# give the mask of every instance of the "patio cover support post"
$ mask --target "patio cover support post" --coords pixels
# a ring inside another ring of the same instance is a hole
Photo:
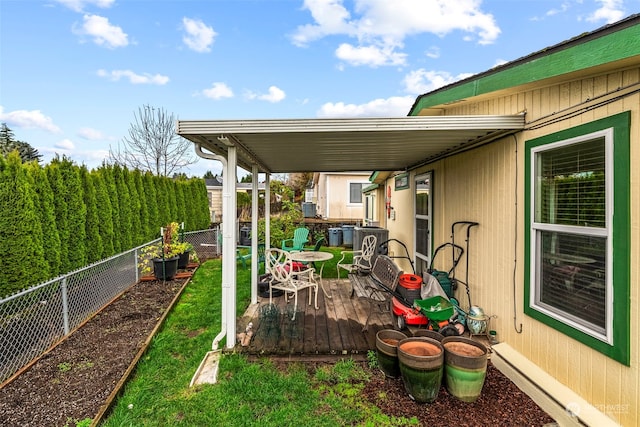
[[[264,201],[265,207],[264,211],[265,219],[265,247],[266,249],[270,248],[270,174],[266,172],[265,177],[265,194]]]
[[[252,167],[252,205],[251,250],[252,255],[251,284],[251,304],[257,304],[257,290],[259,264],[258,245],[259,238],[258,233],[259,198],[258,191],[258,167],[255,163]]]
[[[235,145],[227,147],[227,163],[223,172],[223,229],[222,264],[222,305],[223,317],[222,322],[226,324],[226,348],[231,349],[235,347],[236,325],[236,264],[237,236],[236,227],[237,205],[236,182],[237,152]]]

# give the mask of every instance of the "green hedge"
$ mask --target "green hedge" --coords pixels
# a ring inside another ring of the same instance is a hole
[[[0,298],[158,238],[160,227],[174,221],[185,225],[185,232],[206,229],[210,226],[208,200],[204,180],[197,178],[176,180],[137,170],[130,171],[120,166],[105,165],[90,171],[66,158],[56,158],[44,167],[35,162],[22,164],[18,155],[11,153],[6,157],[0,156],[0,244],[0,258],[4,262],[3,273],[0,277]]]

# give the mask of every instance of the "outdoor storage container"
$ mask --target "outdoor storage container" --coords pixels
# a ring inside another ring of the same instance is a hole
[[[353,238],[354,230],[355,226],[351,225],[343,225],[342,228],[343,241],[343,245],[347,247],[352,247],[353,245]]]
[[[302,205],[303,216],[306,218],[311,218],[315,217],[316,213],[316,207],[315,203],[303,202]]]
[[[244,226],[240,228],[239,244],[243,246],[250,246],[251,244],[251,238],[250,236],[251,232],[251,228],[247,226]]]
[[[340,228],[330,228],[328,229],[329,235],[329,246],[334,246],[332,247],[341,246],[342,244],[342,229]]]
[[[375,235],[377,239],[376,245],[377,249],[373,256],[371,260],[372,265],[374,264],[376,259],[378,255],[387,255],[388,250],[386,245],[381,249],[379,244],[388,240],[389,231],[386,229],[381,227],[367,226],[362,227],[354,227],[353,246],[354,250],[360,250],[365,236],[370,235]]]
[[[421,290],[422,280],[420,276],[412,274],[401,274],[399,280],[399,285],[397,289],[398,291],[404,298],[408,303],[413,304],[414,300],[420,299],[421,293],[420,295]]]

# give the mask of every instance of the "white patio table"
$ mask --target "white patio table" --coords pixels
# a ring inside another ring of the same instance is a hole
[[[323,285],[323,281],[322,276],[323,271],[325,262],[333,257],[332,253],[317,251],[301,251],[297,252],[290,252],[289,254],[292,260],[294,261],[310,263],[315,263],[313,262],[321,263],[320,269],[318,273],[319,277],[320,285],[324,294],[328,298],[332,298],[332,296],[328,294]]]

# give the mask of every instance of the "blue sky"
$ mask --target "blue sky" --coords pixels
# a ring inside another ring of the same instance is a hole
[[[241,119],[405,116],[418,95],[593,30],[640,11],[640,0],[355,0],[172,0],[0,0],[0,120],[12,129],[16,138],[32,144],[48,162],[57,152],[91,168],[97,167],[127,134],[136,113],[144,104],[163,109],[181,119]],[[220,163],[201,160],[184,171],[191,176],[201,176],[207,169],[220,174]]]

